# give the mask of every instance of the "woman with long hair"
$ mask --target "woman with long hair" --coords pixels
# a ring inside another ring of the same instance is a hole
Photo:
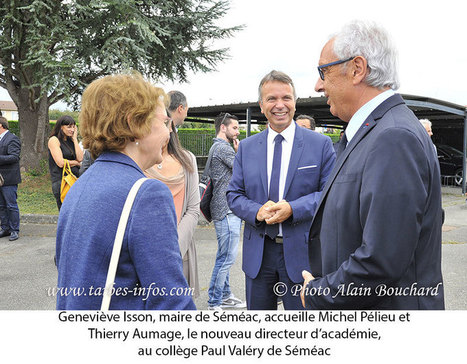
[[[75,176],[78,177],[80,164],[83,158],[83,152],[80,147],[77,139],[78,129],[75,120],[70,116],[66,115],[60,117],[57,121],[48,141],[49,169],[51,175],[52,189],[59,211],[62,204],[60,197],[60,191],[63,169],[66,159],[68,160],[72,171]]]
[[[157,179],[168,186],[172,194],[177,215],[179,243],[180,250],[183,261],[183,271],[189,285],[194,291],[194,298],[199,297],[199,287],[196,248],[194,238],[194,232],[197,225],[200,212],[199,207],[200,200],[199,189],[199,181],[197,165],[195,156],[181,146],[173,121],[171,121],[169,129],[170,131],[170,136],[168,144],[164,148],[162,154],[162,162],[155,165],[145,171],[145,173],[148,177]]]

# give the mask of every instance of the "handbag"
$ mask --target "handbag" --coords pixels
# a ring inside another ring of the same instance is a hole
[[[148,179],[143,177],[136,181],[130,190],[122,210],[115,237],[108,271],[105,286],[101,307],[101,311],[108,311],[112,295],[114,289],[113,287],[114,283],[119,259],[124,235],[126,228],[130,212],[131,212],[132,206],[138,191],[143,183]]]
[[[72,185],[76,182],[77,178],[72,172],[69,163],[68,159],[64,159],[64,164],[62,174],[61,186],[60,191],[60,196],[61,202],[63,202],[68,192]]]
[[[0,187],[4,185],[4,179],[1,173],[0,174]]]
[[[214,147],[212,147],[209,153],[208,159],[202,175],[200,178],[199,188],[200,196],[200,210],[204,217],[208,222],[212,222],[212,218],[210,204],[212,199],[213,193],[213,186],[212,181],[210,177],[210,168],[212,156],[214,151]]]

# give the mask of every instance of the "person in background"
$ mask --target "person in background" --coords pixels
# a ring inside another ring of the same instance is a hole
[[[430,139],[433,135],[432,128],[432,124],[430,120],[426,119],[420,119],[419,121],[424,127],[430,137]]]
[[[168,144],[163,149],[161,163],[156,164],[145,171],[146,177],[155,178],[167,185],[171,191],[174,201],[177,217],[179,246],[183,262],[183,273],[188,282],[189,286],[194,289],[194,298],[199,297],[199,285],[197,259],[196,247],[194,238],[194,234],[200,213],[199,205],[200,203],[198,169],[195,155],[181,147],[175,128],[174,122],[172,120],[169,125],[170,135]]]
[[[311,130],[315,130],[316,126],[316,122],[315,122],[314,118],[307,115],[302,114],[297,117],[296,120],[297,125]]]
[[[57,295],[57,310],[98,310],[101,304],[115,236],[125,201],[134,183],[145,176],[143,171],[154,165],[162,162],[162,150],[169,140],[168,119],[166,112],[167,97],[163,90],[150,84],[138,74],[122,74],[107,76],[92,82],[83,93],[81,111],[79,117],[84,146],[96,160],[70,190],[62,206],[57,228],[56,252],[59,290],[70,289],[75,286],[85,291],[85,295]],[[177,219],[170,190],[160,180],[148,179],[142,185],[133,203],[124,236],[115,279],[115,292],[111,300],[110,309],[121,310],[176,310],[195,309],[190,290],[184,277],[177,233]]]
[[[78,133],[78,129],[76,125],[76,121],[70,116],[66,115],[60,117],[57,121],[48,141],[48,149],[49,169],[51,177],[52,187],[52,191],[56,200],[58,210],[60,210],[62,203],[60,197],[60,192],[62,176],[64,164],[64,159],[68,160],[73,174],[78,178],[80,165],[83,158],[83,152],[79,145],[77,138]]]
[[[218,116],[215,120],[216,137],[210,151],[212,156],[209,174],[213,185],[213,195],[210,206],[217,237],[218,247],[214,266],[208,291],[208,309],[217,311],[227,308],[245,308],[245,303],[231,292],[230,283],[230,270],[237,257],[239,240],[242,221],[229,208],[226,197],[226,190],[232,176],[232,170],[236,153],[239,143],[238,139],[239,131],[238,118],[234,115],[226,113]]]
[[[19,238],[20,218],[19,210],[17,202],[17,193],[18,185],[21,181],[20,164],[21,142],[17,136],[9,132],[9,126],[8,122],[5,118],[0,116],[0,174],[2,175],[4,182],[0,189],[0,217],[1,223],[0,238],[8,236],[10,241],[14,241]]]
[[[79,170],[79,174],[80,176],[94,163],[94,159],[91,156],[90,152],[86,149],[83,152],[83,159],[81,163],[81,166]]]
[[[179,91],[175,90],[168,92],[169,100],[170,100],[168,109],[170,116],[174,122],[176,130],[183,124],[188,112],[188,105],[186,97],[183,93]]]

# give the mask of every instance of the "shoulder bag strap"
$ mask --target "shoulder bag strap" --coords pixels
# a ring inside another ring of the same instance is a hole
[[[127,224],[130,212],[131,212],[132,206],[138,191],[141,186],[148,178],[141,178],[135,182],[130,191],[125,202],[119,222],[114,242],[113,249],[109,266],[101,308],[101,311],[106,311],[109,309],[116,273],[121,250],[123,239]]]

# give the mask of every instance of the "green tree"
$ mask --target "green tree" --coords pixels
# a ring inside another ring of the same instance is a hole
[[[67,110],[63,111],[56,109],[49,109],[48,116],[48,117],[50,121],[54,120],[58,120],[61,116],[67,115],[71,116],[76,120],[74,121],[78,121],[79,112],[77,111],[73,111]]]
[[[208,72],[214,70],[216,65],[227,58],[227,48],[214,48],[214,41],[232,37],[241,26],[225,28],[218,26],[218,21],[227,13],[229,0],[70,0],[66,1],[48,0],[0,0],[0,86],[6,89],[18,108],[22,145],[22,166],[35,169],[46,152],[48,111],[50,106],[61,100],[77,108],[81,93],[90,82],[104,75],[130,69],[137,70],[150,79],[156,81],[162,79],[186,81],[188,70],[196,72]]]

